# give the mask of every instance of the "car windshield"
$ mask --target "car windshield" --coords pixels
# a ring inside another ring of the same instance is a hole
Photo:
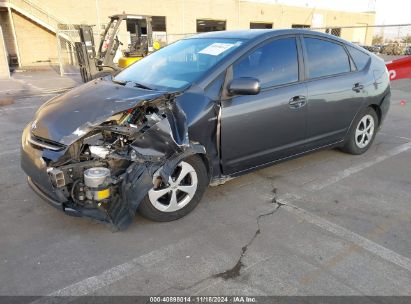
[[[125,83],[133,83],[137,86],[145,88],[160,90],[176,90],[181,89],[189,85],[198,80],[226,56],[240,46],[243,41],[238,39],[200,39],[186,39],[178,41],[153,53],[132,65],[121,72],[114,78],[114,82]]]

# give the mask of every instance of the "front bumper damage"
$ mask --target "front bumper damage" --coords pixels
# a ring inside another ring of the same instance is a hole
[[[79,138],[71,144],[59,149],[48,149],[30,140],[33,135],[32,124],[28,125],[23,132],[21,158],[21,166],[28,176],[28,183],[37,194],[53,206],[72,216],[87,217],[109,224],[114,230],[124,230],[131,224],[140,203],[154,185],[153,175],[160,176],[162,181],[167,183],[172,173],[181,160],[193,154],[206,154],[205,148],[201,145],[190,141],[185,113],[181,109],[175,99],[175,95],[171,94],[139,103],[135,108],[122,113],[112,113],[122,117],[114,122],[111,118],[99,119],[98,124],[88,122],[75,131]],[[88,168],[110,168],[111,173],[97,189],[88,187],[83,177]],[[137,110],[141,118],[141,125],[124,123],[124,114],[129,116]],[[111,194],[100,201],[89,193],[104,193]],[[61,142],[67,142],[66,136]],[[70,134],[70,140],[74,135]]]

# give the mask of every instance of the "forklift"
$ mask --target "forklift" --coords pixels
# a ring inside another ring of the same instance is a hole
[[[87,82],[94,79],[116,73],[124,68],[148,55],[150,53],[160,48],[160,43],[156,40],[153,44],[152,20],[151,16],[134,15],[124,14],[109,16],[110,21],[106,28],[101,40],[98,50],[96,52],[92,26],[86,25],[80,25],[79,30],[80,42],[75,42],[76,55],[80,68],[80,72],[83,82]]]

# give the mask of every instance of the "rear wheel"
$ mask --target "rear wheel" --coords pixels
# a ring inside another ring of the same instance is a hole
[[[153,183],[154,187],[150,190],[139,206],[139,212],[145,217],[154,221],[170,221],[178,219],[184,216],[193,210],[197,205],[201,199],[208,182],[206,166],[199,156],[192,156],[179,163],[166,184],[157,173],[153,175]]]
[[[343,151],[351,154],[358,155],[365,153],[371,145],[375,137],[378,124],[378,118],[376,112],[372,108],[368,108],[362,112],[354,122],[350,130],[346,143],[342,149]]]

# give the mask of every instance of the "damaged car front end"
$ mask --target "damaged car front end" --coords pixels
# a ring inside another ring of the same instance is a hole
[[[205,147],[189,141],[187,124],[185,114],[175,100],[177,93],[153,92],[118,86],[114,88],[107,81],[98,80],[62,96],[49,101],[37,113],[34,119],[24,130],[22,140],[22,167],[27,174],[30,186],[43,198],[69,215],[89,217],[109,224],[116,229],[125,229],[131,222],[141,201],[153,186],[153,182],[168,182],[172,173],[181,160],[193,154],[205,153]],[[90,93],[90,89],[100,91],[99,96],[105,96],[104,105],[98,105],[96,97],[90,96],[84,100],[84,95]],[[70,117],[59,116],[59,113],[70,113]],[[81,111],[77,110],[80,105],[81,101]],[[75,99],[81,96],[80,101]]]
[[[34,118],[24,129],[22,139],[21,166],[28,176],[29,185],[43,198],[69,215],[88,217],[109,224],[116,229],[125,229],[132,221],[137,210],[146,218],[157,221],[168,221],[177,219],[189,213],[198,204],[206,187],[214,177],[221,177],[218,144],[218,129],[219,95],[225,79],[225,75],[218,64],[242,44],[242,39],[222,38],[183,39],[164,48],[137,62],[114,77],[110,76],[91,81],[64,94],[51,99],[39,108]]]

